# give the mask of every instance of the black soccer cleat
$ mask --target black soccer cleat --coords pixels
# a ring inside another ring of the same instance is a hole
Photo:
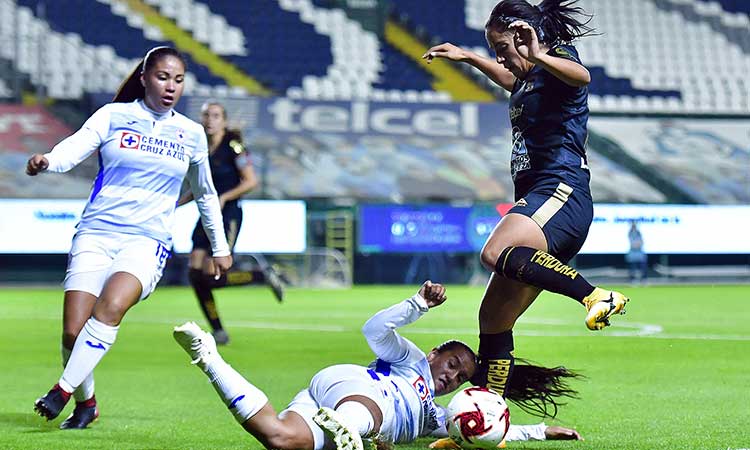
[[[56,418],[61,412],[70,399],[71,395],[72,394],[65,391],[57,383],[48,393],[36,400],[34,408],[39,415],[46,418],[48,421]]]
[[[270,265],[264,271],[265,278],[267,283],[272,290],[274,295],[278,302],[283,302],[284,290],[283,284],[279,275]]]
[[[84,429],[99,417],[99,412],[96,403],[95,397],[83,402],[76,403],[76,406],[72,414],[64,421],[60,424],[60,429]]]

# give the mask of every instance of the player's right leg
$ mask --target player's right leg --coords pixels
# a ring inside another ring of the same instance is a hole
[[[516,321],[537,297],[541,289],[492,274],[482,299],[479,312],[479,324],[480,334],[478,354],[479,362],[478,370],[471,380],[473,384],[488,387],[504,396],[514,367],[514,345],[512,331]]]
[[[74,237],[69,256],[69,261],[64,282],[65,296],[63,314],[62,354],[64,367],[67,366],[77,338],[91,316],[94,305],[106,281],[113,257],[107,252],[110,246],[106,237],[90,233],[79,233]],[[63,409],[76,389],[69,386],[67,392],[57,383],[48,393],[36,400],[34,408],[38,414],[50,420],[56,418]],[[88,373],[77,387],[82,387],[80,396],[88,396],[88,390],[93,397],[93,374]],[[81,397],[81,401],[89,400]]]
[[[61,350],[64,368],[70,357],[75,341],[87,320],[91,317],[97,298],[93,293],[75,290],[67,290],[65,294],[63,316],[63,332]],[[99,413],[94,392],[94,378],[92,372],[74,392],[73,396],[76,402],[76,406],[73,412],[60,426],[61,429],[80,429],[85,428],[99,417]]]
[[[193,322],[189,322],[175,328],[173,334],[176,341],[190,356],[192,364],[196,365],[204,371],[219,396],[245,430],[254,436],[269,449],[291,450],[295,449],[312,450],[316,448],[312,433],[304,419],[296,412],[287,412],[278,416],[263,392],[253,385],[223,360],[217,349],[213,336],[203,330]]]

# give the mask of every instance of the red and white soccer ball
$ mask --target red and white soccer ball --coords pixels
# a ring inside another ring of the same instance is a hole
[[[510,424],[510,417],[508,407],[502,396],[491,390],[479,387],[469,387],[458,392],[448,404],[446,412],[446,425],[449,436],[460,446],[464,449],[492,449],[497,447],[506,435]]]

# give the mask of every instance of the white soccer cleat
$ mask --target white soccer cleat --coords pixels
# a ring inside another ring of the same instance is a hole
[[[345,423],[337,412],[332,409],[322,406],[313,418],[313,421],[320,426],[325,433],[334,441],[337,450],[364,450],[363,442],[361,437],[358,432],[351,430]]]
[[[177,342],[191,357],[191,364],[195,364],[204,369],[210,361],[218,355],[215,341],[212,335],[201,329],[196,323],[191,321],[174,328],[173,337]]]

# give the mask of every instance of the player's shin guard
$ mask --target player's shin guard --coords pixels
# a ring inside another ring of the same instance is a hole
[[[514,362],[513,349],[514,351],[512,331],[511,330],[500,333],[480,333],[480,339],[478,355],[479,361],[479,366],[476,373],[471,380],[472,384],[489,388],[504,396],[513,370]]]
[[[81,403],[91,399],[94,395],[94,388],[95,386],[93,372],[87,376],[79,387],[74,391],[73,395],[76,402]],[[70,358],[72,351],[64,346],[61,346],[61,350],[63,365],[64,369]]]
[[[257,413],[268,401],[267,396],[259,389],[253,385],[222,359],[219,357],[211,361],[204,369],[211,383],[238,423],[242,424]]]
[[[220,320],[213,295],[207,279],[211,278],[198,269],[190,269],[188,275],[191,284],[198,299],[200,307],[210,325],[214,331],[224,329]]]
[[[594,287],[587,282],[576,270],[565,264],[546,252],[527,247],[506,247],[501,253],[495,265],[495,270],[498,275],[553,292],[573,298],[580,302],[594,291]]]
[[[108,351],[115,341],[119,326],[111,326],[90,317],[79,334],[67,364],[59,381],[60,387],[68,392],[74,392],[93,371],[96,366]]]

